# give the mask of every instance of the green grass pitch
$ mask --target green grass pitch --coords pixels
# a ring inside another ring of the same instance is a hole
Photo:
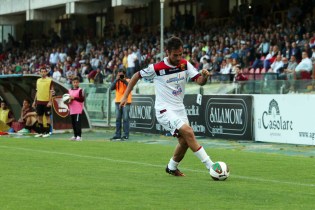
[[[213,160],[224,161],[229,165],[231,172],[230,177],[225,181],[213,181],[202,163],[189,151],[179,167],[187,177],[174,177],[165,173],[165,167],[173,152],[176,141],[172,138],[156,135],[135,134],[126,142],[112,142],[108,140],[112,133],[108,132],[89,132],[83,135],[84,139],[81,143],[67,140],[72,134],[55,134],[48,138],[35,138],[28,136],[0,136],[0,210],[10,209],[14,210],[23,209],[51,209],[55,210],[80,209],[196,209],[286,209],[315,209],[315,161],[312,155],[302,155],[314,153],[315,147],[298,147],[281,145],[276,147],[267,144],[251,143],[247,145],[233,141],[226,141],[206,139],[200,139],[201,144],[205,146],[206,150]],[[263,150],[270,147],[269,151]]]

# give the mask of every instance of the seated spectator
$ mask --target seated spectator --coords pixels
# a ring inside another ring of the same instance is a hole
[[[312,48],[312,56],[310,57],[314,66],[315,62],[315,46],[312,46],[311,50]],[[314,77],[313,79],[315,79]]]
[[[233,82],[238,84],[239,93],[242,93],[244,89],[245,82],[243,82],[248,80],[248,79],[242,72],[241,66],[238,63],[235,67],[235,73],[234,77]]]
[[[283,70],[279,77],[280,80],[284,80],[283,85],[280,87],[283,89],[283,93],[285,93],[289,92],[290,84],[289,80],[292,80],[294,77],[294,72],[297,65],[296,59],[294,55],[291,55],[290,61],[288,63],[288,59],[286,57],[282,59],[284,64],[283,66]]]
[[[221,82],[225,82],[229,81],[229,78],[232,66],[230,63],[228,64],[226,59],[224,59],[221,64],[220,72],[221,76],[220,78]]]
[[[296,67],[293,74],[289,79],[292,81],[290,91],[294,93],[299,88],[295,87],[297,86],[296,80],[307,79],[311,79],[311,73],[313,69],[313,65],[311,60],[308,56],[307,52],[303,51],[302,54],[302,59],[301,61]]]
[[[56,66],[55,65],[53,75],[52,76],[53,80],[57,81],[61,81],[62,76],[60,70],[59,72],[59,68],[60,67]]]
[[[235,82],[246,81],[249,79],[243,74],[241,66],[239,64],[235,66],[235,74],[233,82],[234,81]]]
[[[269,54],[266,56],[263,64],[263,69],[264,67],[267,71],[271,66],[271,65],[275,60],[279,52],[279,49],[277,45],[276,45],[272,47],[271,46]]]
[[[274,73],[278,74],[282,73],[279,71],[282,71],[283,63],[281,54],[279,53],[276,57],[275,61],[272,63],[270,67],[271,67],[268,72],[269,73]]]
[[[92,70],[88,75],[87,77],[89,82],[90,83],[94,83],[94,79],[96,74],[97,74],[97,71],[96,70]]]
[[[1,106],[0,113],[0,131],[3,132],[8,132],[10,130],[12,123],[15,119],[12,112],[8,107],[6,102],[5,101],[1,101],[1,103],[0,108]]]
[[[302,54],[302,59],[300,63],[296,66],[295,71],[295,77],[297,80],[300,79],[311,79],[311,72],[313,69],[312,61],[311,60],[308,56],[308,53],[305,51],[303,51]]]
[[[207,59],[205,56],[202,60],[202,65],[199,65],[203,67],[201,68],[204,69],[210,70],[210,62],[209,64],[210,60],[211,59]]]

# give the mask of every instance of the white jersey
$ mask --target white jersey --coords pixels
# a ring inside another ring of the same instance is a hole
[[[173,66],[167,62],[167,58],[164,58],[164,60],[158,63],[149,65],[148,67],[140,71],[140,76],[147,79],[153,79],[155,86],[155,93],[156,97],[155,104],[155,109],[158,111],[170,109],[171,110],[180,110],[185,109],[183,102],[185,91],[185,84],[189,76],[193,80],[197,79],[200,75],[195,67],[191,63],[186,60],[181,60],[179,66]]]

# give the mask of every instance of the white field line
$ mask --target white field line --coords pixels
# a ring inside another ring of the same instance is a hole
[[[130,164],[147,166],[152,167],[163,168],[166,166],[164,165],[159,165],[135,161],[121,160],[103,157],[86,155],[83,155],[71,153],[57,152],[53,151],[39,150],[31,149],[27,148],[17,147],[6,146],[0,145],[0,148],[11,149],[29,151],[33,152],[51,154],[67,156],[82,158],[87,158],[92,159],[103,160],[111,162],[122,163]],[[243,176],[232,174],[233,178],[235,178],[249,180],[279,184],[292,185],[298,186],[315,187],[315,184],[308,184],[296,182],[289,182],[277,180],[265,179],[253,177]],[[207,173],[207,171],[205,170],[196,170],[185,168],[180,168],[183,170],[195,172],[200,173]]]

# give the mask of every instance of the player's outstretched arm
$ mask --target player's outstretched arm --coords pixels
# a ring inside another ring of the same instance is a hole
[[[136,84],[140,78],[140,73],[138,72],[134,74],[129,82],[126,90],[121,100],[119,107],[125,106],[127,104],[127,100],[128,96],[131,92],[133,88]]]
[[[196,82],[200,85],[201,85],[201,86],[206,84],[207,80],[210,75],[210,72],[206,69],[202,69],[201,74],[201,76],[197,78]]]

